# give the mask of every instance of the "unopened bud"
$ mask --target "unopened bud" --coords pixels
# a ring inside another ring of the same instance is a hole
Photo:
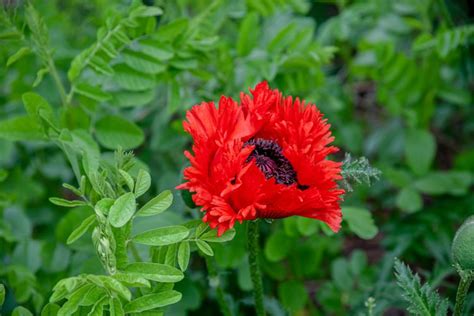
[[[452,255],[454,263],[460,268],[465,271],[474,271],[474,216],[471,216],[464,222],[458,230],[453,240],[452,247]]]

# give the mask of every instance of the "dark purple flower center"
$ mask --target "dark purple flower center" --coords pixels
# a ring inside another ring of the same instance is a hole
[[[254,159],[257,166],[264,174],[267,179],[274,177],[276,182],[280,184],[289,185],[297,182],[296,172],[288,159],[284,157],[282,149],[275,141],[259,138],[251,139],[244,144],[244,146],[255,146],[255,148],[249,156],[246,162],[248,162]]]

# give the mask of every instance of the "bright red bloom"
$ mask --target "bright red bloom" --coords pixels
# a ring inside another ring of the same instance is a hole
[[[222,96],[217,109],[213,102],[204,102],[188,111],[183,128],[193,136],[194,144],[192,148],[194,155],[187,151],[184,153],[192,165],[184,170],[184,178],[189,181],[177,187],[194,192],[193,200],[205,213],[203,221],[208,222],[211,228],[217,228],[219,236],[234,225],[235,221],[252,220],[258,218],[282,218],[296,215],[325,221],[333,231],[338,231],[342,217],[339,202],[344,191],[338,187],[336,181],[341,179],[340,171],[341,163],[331,161],[326,159],[329,154],[336,152],[338,148],[329,145],[335,138],[331,136],[330,127],[316,106],[290,97],[283,97],[278,90],[271,90],[266,82],[262,82],[250,91],[251,95],[241,93],[240,105],[229,97]]]

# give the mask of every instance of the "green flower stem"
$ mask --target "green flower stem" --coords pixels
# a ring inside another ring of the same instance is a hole
[[[454,312],[453,316],[461,316],[464,308],[465,299],[470,286],[473,279],[472,275],[467,275],[461,274],[461,277],[457,292]]]
[[[259,250],[259,233],[258,220],[254,221],[249,221],[247,228],[248,252],[248,257],[253,288],[254,294],[256,313],[257,316],[265,316],[264,302],[263,289],[262,278],[260,268],[258,261]]]
[[[220,309],[221,313],[225,316],[232,316],[231,311],[225,299],[224,292],[220,284],[220,281],[216,266],[213,258],[208,256],[204,256],[210,280],[211,287],[215,288],[218,302]]]
[[[66,106],[68,102],[67,97],[64,86],[62,82],[54,62],[53,58],[49,53],[48,55],[48,59],[46,62],[48,66],[49,71],[58,90],[61,100],[63,106]]]

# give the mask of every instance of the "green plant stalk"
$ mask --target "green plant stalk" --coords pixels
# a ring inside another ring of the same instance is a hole
[[[49,70],[54,81],[57,87],[62,103],[63,106],[66,106],[68,102],[67,100],[67,96],[65,90],[65,89],[61,80],[58,72],[53,59],[51,55],[49,53],[47,62]]]
[[[216,292],[217,299],[220,309],[221,313],[225,316],[232,316],[232,313],[226,301],[225,300],[225,295],[223,290],[221,286],[220,285],[220,280],[214,260],[214,259],[208,256],[204,256],[209,276],[211,280],[211,286],[215,288]],[[212,284],[212,280],[216,280],[216,282]]]
[[[28,24],[32,32],[32,39],[33,45],[37,46],[39,56],[42,60],[44,65],[48,70],[51,75],[56,86],[62,102],[63,107],[67,105],[67,98],[66,91],[60,77],[58,72],[52,55],[52,51],[49,46],[49,35],[48,31],[39,14],[30,3],[27,8]]]
[[[248,256],[251,278],[253,285],[253,289],[255,302],[256,314],[258,316],[265,316],[264,300],[263,291],[262,277],[258,260],[259,252],[260,251],[259,244],[259,231],[258,220],[254,221],[248,221],[247,232]]]
[[[473,279],[472,275],[465,275],[461,274],[461,277],[457,292],[455,306],[454,312],[453,316],[461,316],[464,308],[465,299],[470,286]]]

